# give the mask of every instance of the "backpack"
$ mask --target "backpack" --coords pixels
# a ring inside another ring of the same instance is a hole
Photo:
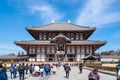
[[[11,73],[12,72],[14,72],[14,67],[12,65],[10,68]]]
[[[70,71],[71,70],[69,66],[66,66],[65,70],[68,71]]]
[[[24,66],[20,66],[19,69],[20,72],[23,72],[24,70]]]
[[[49,69],[47,65],[45,68],[45,71],[49,71]]]

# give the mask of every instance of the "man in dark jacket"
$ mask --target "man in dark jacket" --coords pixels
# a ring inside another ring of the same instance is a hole
[[[69,78],[69,73],[71,70],[70,66],[68,65],[70,64],[66,64],[65,69],[66,74],[66,78]]]
[[[24,80],[24,73],[25,67],[23,62],[21,66],[21,63],[18,67],[19,75],[20,80]]]
[[[82,72],[82,63],[79,64],[79,70],[81,74]]]
[[[6,73],[4,69],[3,71],[3,67],[1,63],[0,66],[0,80],[8,80],[7,74]]]

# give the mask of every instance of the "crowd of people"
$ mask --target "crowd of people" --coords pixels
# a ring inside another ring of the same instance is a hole
[[[46,76],[51,74],[55,74],[56,72],[56,64],[51,65],[49,64],[32,64],[28,65],[27,63],[25,66],[24,63],[20,64],[17,66],[15,64],[11,64],[10,69],[11,79],[16,78],[17,72],[19,73],[19,78],[20,80],[24,80],[25,73],[27,76],[29,70],[30,76],[35,76],[35,77],[39,76],[43,77],[44,73],[45,73]]]
[[[56,73],[56,68],[59,66],[56,64],[51,64],[53,65],[47,64],[30,64],[30,65],[22,63],[22,64],[17,65],[15,64],[11,64],[10,69],[9,67],[10,77],[12,79],[18,77],[16,76],[18,73],[19,77],[19,80],[24,80],[25,78],[24,76],[28,74],[29,72],[29,76],[33,76],[35,77],[39,76],[44,77],[42,76],[52,75],[50,74],[55,75]],[[100,75],[98,73],[98,68],[94,68],[88,75],[88,80],[100,80]],[[8,80],[8,77],[6,73],[6,68],[1,65],[3,64],[0,64],[0,80]],[[69,78],[71,69],[70,65],[67,63],[68,64],[64,64],[63,66],[65,73],[65,77],[68,78]],[[117,75],[117,80],[120,80],[120,65],[119,63],[116,67]],[[83,70],[83,65],[81,64],[80,63],[78,67],[79,69],[79,73],[82,74]]]

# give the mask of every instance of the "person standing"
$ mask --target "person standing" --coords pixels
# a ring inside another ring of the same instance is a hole
[[[82,63],[79,64],[79,70],[81,74],[82,72]]]
[[[88,76],[88,80],[100,80],[100,77],[98,73],[98,68],[93,68],[95,69],[91,71]]]
[[[116,68],[117,80],[120,80],[120,62],[117,66],[116,64]]]
[[[27,63],[25,67],[26,73],[27,75],[28,73],[28,71],[29,67]]]
[[[10,69],[11,79],[14,78],[14,71],[15,69],[13,64],[11,64]]]
[[[44,68],[42,63],[39,67],[40,69],[40,74],[42,78],[43,76]]]
[[[47,63],[44,68],[45,74],[48,75],[49,73],[49,65]]]
[[[20,80],[24,80],[24,73],[25,67],[23,62],[21,66],[21,63],[18,68],[19,74],[19,76]]]
[[[8,78],[6,72],[3,68],[2,64],[0,64],[0,80],[8,80]]]
[[[69,73],[71,70],[70,66],[68,65],[70,64],[66,64],[65,66],[66,78],[69,78]]]
[[[15,63],[14,68],[14,78],[16,78],[17,72],[17,67]]]

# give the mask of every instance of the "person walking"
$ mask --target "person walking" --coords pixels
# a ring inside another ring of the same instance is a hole
[[[88,80],[100,80],[100,77],[98,73],[98,68],[94,68],[89,74],[88,76]]]
[[[117,80],[120,80],[120,62],[117,66],[116,64],[116,68]]]
[[[14,71],[15,69],[13,64],[11,64],[10,69],[11,79],[15,78],[14,77]]]
[[[2,64],[0,64],[0,80],[8,80],[8,78],[6,72],[3,68]]]
[[[82,63],[79,64],[79,70],[81,74],[82,72]]]
[[[69,73],[71,70],[70,66],[68,65],[70,64],[66,64],[65,66],[66,78],[69,78]]]

